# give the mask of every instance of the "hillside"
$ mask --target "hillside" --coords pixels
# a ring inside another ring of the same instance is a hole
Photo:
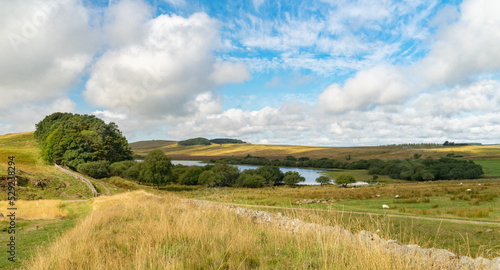
[[[54,198],[61,199],[84,199],[91,198],[92,194],[86,185],[82,182],[61,172],[53,166],[43,161],[40,154],[40,149],[36,141],[33,136],[33,132],[24,132],[26,133],[9,134],[0,136],[0,173],[2,176],[7,175],[8,161],[8,156],[15,156],[16,168],[16,174],[18,177],[18,199],[50,199]],[[0,189],[3,194],[7,194],[6,179],[2,177],[2,181],[0,181]]]
[[[437,147],[420,147],[410,148],[399,146],[346,147],[319,147],[284,145],[235,144],[179,146],[175,142],[163,143],[155,141],[144,141],[131,144],[134,154],[145,155],[150,151],[154,149],[160,149],[170,156],[174,159],[208,160],[213,158],[230,157],[234,156],[239,157],[243,157],[249,155],[264,157],[271,159],[283,159],[289,155],[297,157],[307,157],[316,159],[323,158],[331,158],[339,160],[344,160],[349,155],[351,160],[370,159],[376,158],[385,160],[392,159],[404,159],[412,157],[416,153],[421,154],[424,158],[429,156],[437,158],[453,153],[457,156],[463,156],[463,158],[478,160],[488,159],[489,160],[500,160],[500,145],[483,146]]]

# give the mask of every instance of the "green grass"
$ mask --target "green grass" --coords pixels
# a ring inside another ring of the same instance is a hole
[[[500,215],[500,180],[463,181],[409,182],[401,181],[375,186],[365,186],[354,188],[340,188],[333,185],[319,186],[281,187],[259,189],[225,188],[184,187],[176,185],[168,186],[162,189],[174,192],[184,197],[229,203],[276,207],[284,207],[280,209],[266,208],[266,210],[296,215],[297,219],[316,220],[317,216],[321,216],[325,225],[339,224],[350,229],[360,228],[372,231],[381,230],[384,237],[398,240],[406,244],[418,244],[422,246],[448,249],[458,254],[493,258],[500,255]],[[296,201],[305,199],[323,199],[336,201],[327,204],[319,203],[297,205]],[[449,220],[478,220],[498,222],[497,224],[474,224]],[[444,218],[446,221],[418,219],[412,217]],[[386,211],[380,207],[385,203],[392,208]],[[364,175],[362,171],[352,173],[359,176]],[[394,195],[399,195],[400,199],[395,199]],[[399,216],[389,216],[385,214],[393,214]],[[472,188],[471,192],[465,191]]]
[[[482,166],[485,173],[485,175],[500,176],[500,160],[475,160],[474,162]]]
[[[0,258],[0,269],[19,269],[25,261],[35,254],[38,249],[42,250],[65,232],[74,227],[81,218],[89,214],[91,210],[91,201],[84,202],[72,202],[63,204],[62,207],[68,210],[68,217],[61,219],[39,220],[16,220],[16,262],[14,263],[8,260],[8,254],[2,250]],[[9,225],[7,220],[0,221],[0,243],[8,243],[10,236],[6,229]],[[4,250],[7,250],[6,244]]]

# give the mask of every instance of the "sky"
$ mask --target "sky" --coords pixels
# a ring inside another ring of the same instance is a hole
[[[196,137],[217,138],[236,138],[253,143],[323,146],[364,146],[412,143],[477,142],[488,144],[500,144],[500,0],[404,0],[374,0],[248,1],[135,0],[112,1],[98,0],[0,0],[0,94],[3,100],[0,110],[0,134],[35,130],[35,124],[53,112],[92,114],[108,122],[115,122],[130,142],[149,139],[179,140]]]

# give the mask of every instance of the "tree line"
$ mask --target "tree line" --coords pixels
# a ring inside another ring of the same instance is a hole
[[[197,145],[203,145],[220,144],[244,144],[245,142],[241,140],[237,139],[223,138],[219,138],[210,140],[206,138],[200,137],[196,137],[198,138],[193,138],[177,142],[179,143],[177,144],[182,146]]]
[[[143,184],[149,184],[157,187],[170,183],[177,183],[185,185],[204,185],[208,187],[244,187],[255,188],[285,184],[290,185],[294,185],[306,180],[297,172],[291,172],[283,173],[278,167],[272,166],[264,166],[254,170],[245,170],[241,173],[239,169],[224,162],[218,162],[214,164],[202,166],[196,166],[172,165],[171,159],[164,154],[161,150],[152,150],[145,158],[143,162],[129,160],[112,163],[99,161],[95,162],[90,162],[78,167],[80,172],[95,178],[102,178],[112,176],[119,176]]]
[[[476,179],[482,176],[484,173],[481,166],[469,160],[457,159],[450,157],[446,157],[435,159],[429,157],[421,160],[421,155],[417,154],[411,159],[395,160],[384,160],[376,159],[352,161],[340,161],[328,158],[312,159],[305,157],[296,158],[292,156],[288,156],[282,160],[268,160],[267,158],[248,155],[241,158],[237,157],[225,158],[219,160],[232,164],[267,166],[332,169],[359,170],[368,170],[370,174],[377,175],[387,175],[394,179],[399,179],[417,181],[444,180],[459,179]]]

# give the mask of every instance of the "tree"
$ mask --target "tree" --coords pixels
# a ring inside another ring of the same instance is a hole
[[[341,174],[335,178],[335,183],[340,185],[343,187],[347,187],[347,184],[354,183],[356,182],[355,178],[352,175],[348,174]]]
[[[172,166],[171,159],[166,156],[161,150],[157,149],[150,152],[148,154],[145,158],[143,163],[142,163],[139,177],[143,179],[146,183],[150,183],[154,186],[156,185],[158,190],[160,186],[173,181]]]
[[[274,166],[265,166],[257,169],[256,172],[265,179],[265,184],[269,186],[273,186],[279,183],[283,182],[284,175],[283,173],[278,167]]]
[[[315,181],[320,184],[322,185],[327,184],[331,182],[331,179],[329,177],[322,175],[324,176],[319,176]]]
[[[77,166],[77,170],[80,172],[90,176],[97,179],[98,179],[110,176],[109,162],[107,161],[95,161],[97,162],[92,162],[82,163]]]
[[[299,183],[300,182],[304,182],[305,180],[305,178],[301,176],[298,172],[292,171],[288,171],[290,172],[286,172],[283,179],[284,183],[288,185],[295,185]]]
[[[263,187],[266,183],[266,179],[262,176],[258,174],[256,170],[245,170],[244,172],[240,174],[238,179],[237,181],[237,185],[243,187],[256,188]]]
[[[199,177],[203,170],[201,167],[195,166],[190,166],[181,176],[179,179],[179,183],[186,185],[197,185],[199,182]]]
[[[96,161],[106,160],[112,163],[124,160],[132,160],[132,153],[126,139],[118,129],[117,125],[112,122],[107,124],[102,120],[92,115],[84,115],[68,113],[53,113],[36,124],[36,129],[34,135],[38,141],[42,152],[42,158],[48,162],[54,162],[66,165],[73,169],[77,168],[79,164]]]

